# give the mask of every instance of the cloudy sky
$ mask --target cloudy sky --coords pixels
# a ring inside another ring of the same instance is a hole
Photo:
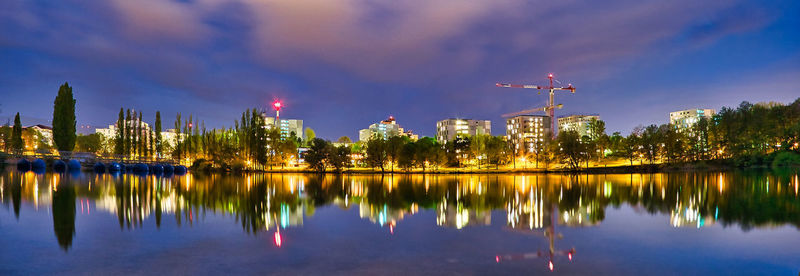
[[[487,1],[261,0],[216,0],[176,1],[158,0],[56,1],[0,0],[0,119],[21,111],[24,125],[49,121],[52,115],[52,103],[60,84],[68,81],[75,91],[79,124],[99,126],[112,124],[120,107],[140,109],[151,122],[159,109],[170,126],[176,112],[196,115],[210,127],[230,126],[245,108],[268,106],[275,98],[285,102],[282,117],[302,119],[321,136],[332,140],[344,134],[356,139],[358,130],[393,114],[401,125],[423,135],[434,136],[436,120],[453,117],[493,120],[493,134],[502,134],[505,129],[501,114],[544,105],[547,97],[530,90],[496,88],[495,82],[545,84],[547,72],[579,88],[575,94],[557,94],[556,101],[566,106],[556,114],[599,113],[610,131],[627,132],[636,125],[667,122],[669,111],[697,107],[734,106],[744,100],[789,102],[800,96],[800,1],[698,1],[694,0],[532,1],[498,0]]]

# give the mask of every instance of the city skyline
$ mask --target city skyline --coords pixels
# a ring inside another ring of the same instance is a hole
[[[152,122],[156,109],[161,111],[165,122],[172,122],[176,113],[193,114],[211,127],[231,126],[241,110],[251,107],[267,108],[275,98],[285,102],[284,116],[301,119],[322,138],[357,137],[358,130],[390,115],[402,120],[405,128],[424,136],[434,137],[436,121],[448,118],[469,118],[493,121],[493,135],[502,135],[504,113],[543,105],[547,97],[528,91],[495,88],[495,82],[545,84],[548,72],[578,88],[577,93],[560,95],[555,102],[565,104],[556,116],[573,113],[601,113],[610,131],[630,132],[635,125],[667,122],[664,114],[681,109],[737,106],[740,101],[793,101],[800,78],[800,43],[797,18],[800,4],[787,1],[772,2],[738,1],[723,3],[642,3],[622,1],[599,4],[530,4],[514,1],[495,3],[454,3],[434,1],[421,4],[400,3],[367,5],[357,1],[334,4],[322,2],[195,2],[145,1],[141,2],[67,3],[10,2],[2,4],[0,19],[0,69],[0,82],[5,83],[0,118],[7,118],[19,111],[26,126],[52,117],[52,100],[61,84],[68,81],[75,91],[78,125],[105,126],[113,122],[120,106],[143,111],[145,121]]]

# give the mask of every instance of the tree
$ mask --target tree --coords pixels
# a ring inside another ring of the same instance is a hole
[[[161,134],[162,128],[162,124],[161,120],[160,111],[157,111],[156,114],[155,125],[154,123],[155,131],[155,150],[156,154],[158,157],[162,157],[164,146],[163,148],[163,143]]]
[[[341,172],[343,168],[348,167],[350,163],[350,157],[349,159],[350,150],[347,146],[341,145],[343,146],[334,147],[330,144],[328,144],[329,149],[327,150],[330,152],[329,159],[330,164],[332,165],[337,172]]]
[[[436,148],[439,147],[437,141],[430,137],[424,137],[415,142],[415,149],[414,158],[417,165],[421,166],[424,172],[436,155]]]
[[[7,153],[11,151],[11,138],[12,128],[10,127],[8,122],[6,122],[6,124],[2,127],[0,127],[0,138],[2,138],[3,145],[3,149],[2,150]]]
[[[57,149],[60,151],[71,151],[75,148],[76,134],[76,128],[75,105],[76,101],[73,97],[72,88],[65,82],[60,88],[54,102],[54,108],[52,124],[53,124],[53,139]]]
[[[124,153],[126,156],[130,156],[131,152],[131,146],[132,136],[133,132],[131,128],[132,127],[131,120],[131,114],[130,109],[126,109],[125,126],[124,148]]]
[[[368,166],[375,168],[378,166],[383,174],[385,171],[384,167],[388,159],[387,150],[387,140],[377,138],[373,138],[367,141],[366,156],[365,160]]]
[[[122,107],[120,108],[116,125],[116,130],[114,142],[114,154],[121,155],[124,153],[125,126],[124,112]]]
[[[581,162],[587,158],[587,146],[581,139],[580,135],[577,131],[569,130],[560,132],[556,139],[559,149],[557,154],[562,161],[568,165],[571,169],[575,170],[579,168]]]
[[[416,142],[409,142],[402,145],[402,147],[399,152],[398,156],[398,160],[397,162],[398,166],[406,170],[415,167],[415,155],[417,151],[416,146]]]
[[[137,153],[140,157],[144,155],[145,145],[145,138],[147,138],[143,135],[144,129],[142,118],[142,113],[140,110],[137,123]]]
[[[176,135],[174,149],[173,156],[179,159],[181,158],[181,146],[180,146],[182,141],[181,128],[182,123],[181,120],[181,114],[179,111],[176,116],[176,120],[174,124],[174,128]]]
[[[666,158],[668,163],[676,161],[682,159],[685,155],[685,138],[682,132],[679,132],[674,126],[667,124],[659,126],[659,134],[662,140],[663,150],[663,154]]]
[[[297,152],[298,145],[296,139],[286,139],[281,141],[279,145],[280,158],[281,166],[283,166],[292,158],[296,156]]]
[[[267,162],[271,168],[273,164],[280,162],[283,155],[281,153],[282,148],[282,144],[281,135],[279,129],[274,127],[267,130],[267,145],[268,151],[266,152],[268,161]]]
[[[633,161],[638,157],[638,152],[640,143],[639,141],[639,137],[635,131],[625,137],[621,139],[618,145],[619,148],[615,149],[615,155],[624,158],[629,161],[631,166],[633,165]]]
[[[504,165],[508,163],[509,157],[511,157],[506,141],[499,136],[489,136],[486,142],[486,147],[485,145],[487,161],[490,164],[495,165],[496,170],[500,165]]]
[[[101,151],[103,142],[103,137],[98,133],[94,133],[87,135],[78,135],[76,139],[76,147],[77,151],[84,152],[91,152],[95,153]]]
[[[351,139],[347,136],[343,136],[341,137],[336,141],[339,143],[348,143],[346,144],[352,143]]]
[[[15,116],[14,123],[11,136],[11,149],[14,154],[21,154],[24,148],[24,144],[22,138],[22,129],[19,112],[17,112]]]
[[[309,142],[310,148],[305,154],[305,160],[308,164],[310,169],[320,172],[324,172],[327,166],[327,162],[330,154],[330,143],[322,139],[318,138],[315,138]]]
[[[400,154],[404,146],[408,142],[406,137],[394,136],[386,140],[386,153],[388,161],[392,162],[391,169],[392,174],[394,171],[394,166],[398,163]]]
[[[476,135],[471,137],[470,141],[469,150],[469,154],[470,158],[476,158],[478,163],[477,165],[479,169],[485,157],[486,147],[486,141],[490,135]]]
[[[462,167],[462,160],[467,158],[469,155],[471,142],[468,136],[459,135],[450,143],[448,143],[449,148],[447,153],[450,153],[451,162],[455,164],[458,168]]]
[[[316,136],[315,135],[315,131],[309,127],[306,127],[304,131],[305,135],[305,144],[306,146],[310,146],[310,142],[314,140]]]
[[[663,141],[661,133],[658,126],[654,125],[650,125],[646,127],[641,133],[639,141],[640,143],[640,151],[649,162],[651,164],[653,164],[656,158],[660,156],[661,150],[662,141]]]
[[[605,132],[606,130],[604,121],[593,118],[587,124],[589,132],[589,136],[593,146],[591,150],[597,157],[598,161],[603,157],[606,149],[608,148],[610,143],[608,135]]]

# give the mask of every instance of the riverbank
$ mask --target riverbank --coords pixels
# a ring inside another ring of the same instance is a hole
[[[329,174],[503,174],[532,173],[537,174],[560,173],[605,174],[624,173],[644,173],[677,172],[722,171],[741,169],[765,169],[773,167],[764,165],[738,166],[727,160],[713,160],[707,161],[676,163],[640,164],[628,165],[601,166],[597,165],[578,169],[572,169],[561,166],[552,166],[548,168],[532,168],[528,167],[516,168],[503,166],[496,168],[443,168],[422,170],[418,168],[408,170],[385,168],[384,170],[372,168],[347,168],[340,171],[329,169],[323,172]],[[291,167],[277,168],[258,170],[246,170],[241,172],[286,173],[321,173],[304,167]],[[210,169],[204,170],[191,170],[197,172],[235,172]],[[789,166],[781,166],[775,168],[795,167],[800,169],[800,163]]]

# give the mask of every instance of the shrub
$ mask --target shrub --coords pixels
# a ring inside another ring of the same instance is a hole
[[[795,153],[786,151],[787,152],[781,152],[777,154],[771,163],[772,167],[783,167],[800,166],[800,154]]]

